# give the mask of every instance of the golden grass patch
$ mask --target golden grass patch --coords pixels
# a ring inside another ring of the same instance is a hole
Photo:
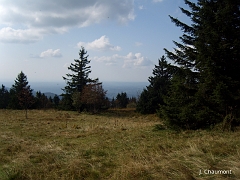
[[[209,131],[204,130],[176,132],[165,128],[156,115],[141,115],[134,112],[134,109],[115,109],[99,114],[92,115],[84,113],[71,112],[51,110],[30,110],[26,119],[23,111],[11,110],[0,110],[0,180],[17,179],[27,179],[31,180],[42,179],[60,179],[64,180],[75,179],[114,179],[118,180],[133,179],[203,179],[240,179],[240,143],[239,139],[240,131],[231,132]],[[232,174],[199,174],[205,170],[232,170]]]

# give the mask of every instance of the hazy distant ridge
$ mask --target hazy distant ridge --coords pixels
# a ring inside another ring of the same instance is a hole
[[[103,87],[107,92],[107,97],[110,98],[116,97],[117,94],[122,92],[126,92],[129,98],[130,97],[136,97],[140,95],[142,91],[149,83],[147,82],[103,82]],[[63,93],[63,92],[64,91],[60,90],[66,86],[66,84],[62,82],[30,82],[29,84],[34,91],[33,90],[33,95],[35,95],[37,91],[41,91],[41,93],[43,93],[48,97],[50,97],[51,95],[52,99],[55,95],[55,94],[59,95]],[[3,84],[9,91],[9,87],[11,87],[13,83],[11,82],[4,82],[0,84]]]

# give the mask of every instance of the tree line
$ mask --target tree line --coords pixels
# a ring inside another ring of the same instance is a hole
[[[18,76],[9,92],[2,86],[0,93],[1,102],[0,107],[5,108],[27,109],[31,107],[56,106],[65,110],[71,110],[97,112],[105,109],[117,107],[123,108],[128,106],[135,107],[137,111],[144,114],[157,113],[160,118],[169,126],[178,129],[195,129],[212,128],[221,123],[223,129],[231,129],[240,124],[240,75],[239,77],[240,63],[240,1],[230,0],[199,0],[195,3],[185,0],[185,4],[189,7],[189,10],[180,7],[180,9],[191,21],[190,25],[170,16],[171,21],[183,31],[180,42],[173,41],[176,47],[172,50],[164,49],[166,55],[161,57],[153,69],[152,76],[148,78],[149,84],[143,91],[138,99],[134,98],[128,98],[126,93],[119,93],[116,98],[109,100],[106,96],[106,92],[98,78],[94,79],[88,78],[91,71],[90,61],[88,58],[87,51],[82,47],[79,52],[79,59],[75,59],[68,68],[72,72],[63,77],[67,85],[63,88],[62,99],[53,98],[47,102],[43,94],[39,93],[36,97],[32,98],[32,91],[28,83],[25,75],[21,72]]]
[[[200,0],[196,3],[186,0],[184,4],[188,5],[190,11],[180,7],[183,14],[190,18],[191,24],[189,25],[171,16],[170,18],[174,24],[182,29],[183,33],[179,42],[173,41],[176,47],[172,50],[165,49],[166,57],[162,56],[153,70],[153,76],[148,78],[150,85],[145,88],[140,97],[137,106],[137,111],[145,114],[152,113],[158,113],[159,117],[164,120],[170,126],[182,129],[188,129],[211,128],[221,123],[223,129],[231,129],[235,126],[240,124],[240,77],[239,73],[240,67],[240,1],[230,0],[224,0],[220,1],[214,0]],[[168,63],[167,58],[175,64]]]
[[[26,113],[26,119],[27,117],[27,110],[30,109],[40,109],[57,108],[60,102],[60,100],[59,96],[55,95],[53,98],[51,97],[48,98],[45,94],[40,92],[41,91],[37,91],[35,97],[33,94],[33,90],[30,86],[27,80],[27,76],[21,71],[18,75],[16,79],[14,84],[12,86],[9,91],[8,91],[4,85],[0,88],[0,109],[24,109]]]
[[[110,100],[106,97],[106,92],[103,88],[101,83],[98,78],[94,79],[89,78],[89,74],[91,73],[91,66],[87,65],[91,62],[88,59],[87,51],[82,46],[79,52],[79,59],[74,59],[74,63],[73,63],[67,68],[72,72],[65,75],[67,76],[62,79],[66,81],[66,86],[62,90],[61,98],[57,95],[48,98],[44,93],[37,91],[35,97],[32,90],[27,80],[27,76],[21,71],[16,78],[15,82],[9,90],[9,92],[3,84],[0,90],[0,108],[3,109],[7,108],[10,109],[24,109],[26,112],[26,118],[27,116],[27,109],[44,109],[55,108],[61,110],[76,110],[79,112],[85,111],[94,113],[105,110],[109,108],[126,108],[129,103],[133,106],[136,104],[136,98],[128,98],[126,92],[118,93],[116,97]]]

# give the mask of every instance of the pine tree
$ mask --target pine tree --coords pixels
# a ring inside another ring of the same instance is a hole
[[[2,88],[0,90],[0,109],[6,109],[8,105],[9,101],[9,93],[7,89],[6,89],[4,85],[2,85]]]
[[[124,92],[120,93],[118,93],[116,97],[116,106],[120,108],[126,108],[128,103],[129,99],[127,96],[127,93],[126,92],[122,93]]]
[[[237,121],[240,115],[239,109],[240,105],[240,77],[239,75],[240,63],[240,2],[232,0],[224,0],[220,1],[200,1],[199,4],[202,8],[199,14],[204,21],[198,31],[197,30],[198,37],[196,44],[199,54],[196,67],[201,72],[198,95],[204,97],[202,102],[208,106],[215,116],[215,123],[222,121],[230,116],[232,120],[230,121]],[[234,123],[232,122],[224,122],[227,123]]]
[[[196,79],[192,76],[192,71],[188,69],[186,69],[179,67],[181,68],[177,68],[177,70],[173,76],[166,96],[164,96],[163,101],[164,99],[164,103],[159,109],[158,113],[160,117],[161,118],[166,120],[167,124],[177,129],[179,128],[188,129],[196,129],[200,126],[200,122],[197,123],[198,119],[196,119],[196,113],[198,110],[197,104],[195,102],[196,87],[194,87],[194,83],[197,87],[197,83]]]
[[[60,100],[59,96],[55,94],[54,99],[53,97],[53,101],[55,108],[57,108],[59,104]]]
[[[143,114],[155,113],[159,108],[159,106],[164,104],[163,98],[166,96],[168,91],[171,79],[176,70],[176,67],[167,62],[165,56],[162,56],[158,61],[158,65],[155,65],[155,67],[153,70],[153,76],[149,77],[148,80],[150,84],[150,85],[146,87],[141,94],[138,101],[137,106],[137,111]]]
[[[28,85],[27,76],[21,71],[18,75],[15,81],[15,83],[10,90],[10,101],[8,107],[12,109],[25,109],[27,112],[27,110],[33,103],[33,98],[32,91],[33,91],[30,87],[30,85]]]
[[[34,108],[41,109],[42,107],[42,100],[41,102],[42,95],[41,91],[37,91],[35,97],[35,99]]]
[[[110,107],[112,108],[116,108],[116,101],[114,97],[113,97],[110,103]]]
[[[156,109],[153,107],[151,99],[152,99],[150,91],[146,89],[142,89],[144,90],[142,91],[137,103],[136,110],[136,111],[141,113],[144,114],[149,114],[154,113]]]
[[[19,92],[18,97],[19,103],[21,107],[25,110],[25,115],[26,119],[28,118],[27,114],[27,110],[31,107],[34,102],[34,98],[32,94],[32,88],[31,90],[29,85],[24,87],[23,87],[21,91]]]
[[[167,56],[177,64],[179,68],[179,72],[173,77],[172,83],[169,94],[165,100],[166,106],[161,110],[161,114],[170,124],[179,126],[183,128],[189,128],[194,129],[212,126],[226,119],[238,120],[239,116],[240,84],[240,77],[237,75],[240,68],[239,52],[240,46],[240,18],[239,10],[240,2],[232,0],[224,0],[220,1],[210,0],[200,0],[196,3],[185,0],[185,3],[191,8],[188,10],[181,8],[182,12],[190,18],[192,22],[190,26],[170,16],[172,21],[183,30],[183,34],[180,38],[182,42],[180,43],[173,41],[177,48],[172,52],[165,49]]]
[[[68,109],[70,109],[69,110],[74,108],[72,104],[73,103],[72,96],[75,92],[82,92],[82,91],[84,87],[87,83],[96,82],[98,79],[93,80],[89,78],[89,75],[91,72],[90,68],[92,67],[87,65],[91,62],[88,59],[87,51],[85,51],[84,47],[81,47],[80,51],[79,52],[79,59],[74,59],[74,62],[76,63],[71,63],[71,65],[67,68],[74,73],[71,74],[69,73],[65,75],[68,77],[64,77],[62,78],[66,81],[67,87],[66,85],[64,89],[61,89],[66,93],[61,95],[63,96],[62,102],[62,106],[65,106],[62,108]]]

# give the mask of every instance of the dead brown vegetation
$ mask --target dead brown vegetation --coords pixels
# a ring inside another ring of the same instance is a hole
[[[234,132],[209,131],[203,130],[178,132],[167,129],[162,125],[160,120],[154,115],[140,115],[134,112],[133,109],[116,109],[97,115],[92,115],[83,113],[48,110],[30,110],[28,120],[24,116],[24,112],[15,110],[0,110],[0,179],[27,179],[31,180],[42,179],[61,179],[65,180],[74,179],[114,179],[118,180],[133,179],[219,179],[240,179],[240,156],[239,149],[240,144],[239,137],[240,133],[239,129]],[[219,169],[223,170],[231,169],[233,173],[227,175],[221,174],[215,175],[199,174],[199,169]]]

